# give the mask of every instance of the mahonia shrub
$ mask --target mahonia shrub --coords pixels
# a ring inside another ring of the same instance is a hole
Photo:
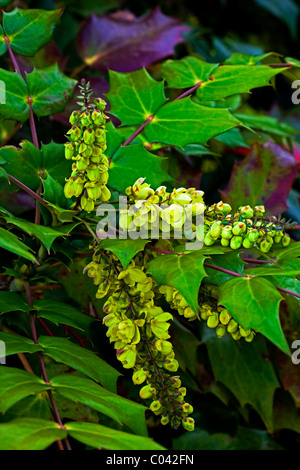
[[[133,23],[134,34],[127,30],[118,16],[87,17],[78,31],[78,57],[85,61],[70,71],[47,61],[52,35],[64,11],[60,10],[20,9],[4,1],[0,47],[0,92],[6,95],[0,106],[2,144],[0,150],[1,195],[5,194],[0,209],[0,239],[1,261],[0,286],[0,450],[83,449],[140,450],[190,449],[197,439],[199,448],[212,435],[205,430],[205,417],[220,413],[231,423],[234,415],[236,436],[215,431],[220,448],[239,448],[247,439],[259,448],[280,448],[280,431],[287,428],[299,434],[296,359],[292,350],[299,334],[299,243],[296,236],[298,224],[284,216],[288,194],[298,177],[299,165],[293,154],[293,127],[274,118],[249,112],[248,93],[275,83],[277,74],[290,81],[300,66],[296,59],[280,59],[272,54],[250,55],[234,53],[225,61],[212,62],[194,53],[177,57],[174,48],[188,27],[156,9]],[[107,53],[108,62],[99,67],[97,42],[105,28],[117,22],[121,29]],[[220,176],[223,171],[217,160],[230,169],[230,179],[218,194],[200,181],[199,174]],[[166,61],[160,46],[168,40],[175,57]],[[126,38],[129,42],[127,62],[118,48]],[[131,34],[144,38],[133,51]],[[165,31],[153,36],[153,30],[163,22]],[[244,157],[228,164],[227,154]],[[119,51],[117,68],[113,59],[111,49]],[[265,135],[254,143],[255,130]],[[140,30],[146,28],[152,41]],[[97,88],[104,81],[105,91]]]

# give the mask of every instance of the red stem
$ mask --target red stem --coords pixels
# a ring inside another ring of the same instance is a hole
[[[200,87],[202,82],[197,83],[195,86],[194,86],[191,88],[187,90],[179,96],[173,100],[176,101],[186,97],[190,95]]]
[[[9,38],[6,36],[3,37],[3,38],[5,42],[6,43],[10,58],[12,62],[14,68],[16,72],[22,76],[19,66],[14,55],[10,45]]]
[[[33,142],[37,149],[39,149],[39,146],[37,134],[34,118],[34,115],[32,107],[32,99],[29,95],[27,98],[27,102],[29,106],[30,111],[30,115],[29,118],[32,137]],[[10,46],[9,39],[6,35],[4,39],[6,43],[9,53],[11,59],[16,72],[21,76],[24,81],[25,81],[24,77],[22,75],[17,61]],[[38,205],[38,202],[36,201],[35,223],[39,223],[40,221],[40,209]]]
[[[27,99],[27,100],[30,110],[30,125],[32,136],[33,142],[35,146],[39,149],[39,145],[36,128],[35,124],[34,115],[32,107],[32,99],[29,95]]]
[[[54,335],[50,329],[43,320],[42,318],[38,318],[39,323],[40,323],[47,333],[48,335],[53,337]]]
[[[253,276],[249,276],[234,272],[218,266],[212,265],[208,263],[205,262],[202,264],[208,268],[216,270],[233,276],[236,277],[251,277]]]
[[[155,115],[150,115],[145,122],[128,138],[122,146],[127,146],[142,132],[147,124],[153,120],[154,116]]]
[[[84,338],[84,339],[79,336],[70,326],[66,325],[65,326],[66,335],[70,332],[78,342],[79,343],[81,347],[86,348],[85,343],[87,340],[88,342],[88,338]]]
[[[50,401],[54,416],[61,429],[66,429],[60,417],[59,412],[52,394],[52,390],[48,390],[47,393]],[[36,345],[38,345],[38,339],[35,321],[36,316],[33,314],[31,314],[30,319],[30,324],[32,335],[33,340]],[[38,354],[39,361],[44,382],[47,384],[50,384],[47,374],[45,364],[41,355],[42,354]],[[33,308],[33,302],[29,283],[27,280],[24,284],[28,305]],[[66,437],[65,441],[67,450],[72,450],[68,440]]]
[[[46,207],[48,207],[48,203],[42,199],[42,197],[25,185],[14,177],[12,175],[8,174],[9,179],[22,189],[29,194],[35,199],[40,202],[40,203]]]
[[[204,262],[204,266],[233,276],[236,277],[253,277],[242,274],[240,274],[224,268],[209,264]],[[159,248],[149,246],[150,249],[154,251],[160,252],[166,254],[171,254],[181,256],[185,255],[185,253],[178,253],[161,249]],[[287,293],[294,296],[300,299],[300,295],[292,291],[282,288],[275,286],[277,290]]]
[[[269,260],[261,260],[250,258],[240,258],[247,263],[260,264],[268,264],[273,262]]]
[[[132,135],[128,138],[122,146],[122,147],[127,146],[143,131],[147,124],[153,120],[155,116],[156,115],[152,115],[147,118],[147,119]],[[201,83],[202,82],[197,83],[197,84],[186,91],[181,95],[177,97],[177,98],[173,100],[176,101],[185,97],[193,93],[196,89],[200,87]]]

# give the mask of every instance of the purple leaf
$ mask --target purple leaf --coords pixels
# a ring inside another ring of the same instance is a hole
[[[228,184],[224,191],[220,191],[223,201],[229,203],[234,208],[242,205],[249,204],[254,207],[257,204],[264,204],[266,208],[271,214],[276,216],[288,209],[286,202],[295,177],[296,178],[299,168],[299,164],[294,155],[273,142],[269,141],[262,145],[255,144],[252,150],[244,160],[235,164]]]
[[[154,10],[141,17],[137,18],[131,13],[123,11],[114,14],[98,16],[90,15],[83,25],[78,35],[78,52],[86,64],[97,70],[109,69],[120,72],[128,72],[140,69],[174,54],[174,48],[178,43],[183,42],[182,33],[191,29],[183,24],[178,19],[165,16],[157,6]]]

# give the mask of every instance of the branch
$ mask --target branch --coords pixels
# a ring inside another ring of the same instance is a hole
[[[198,82],[196,85],[191,88],[187,90],[179,96],[173,100],[175,101],[179,100],[190,95],[195,91],[201,86],[202,82]]]
[[[231,275],[235,277],[244,277],[249,278],[254,277],[244,274],[236,273],[236,272],[223,268],[204,262],[204,266],[208,267],[208,268],[212,269]],[[151,250],[159,252],[165,254],[171,254],[179,256],[182,256],[186,254],[184,253],[178,253],[161,249],[156,247],[148,246]],[[282,292],[287,293],[294,296],[298,298],[300,298],[300,294],[298,294],[292,291],[276,286],[275,286],[277,290],[281,291]]]
[[[48,203],[42,199],[42,197],[28,187],[20,181],[14,177],[12,175],[8,174],[9,179],[23,190],[29,194],[35,199],[39,202],[46,207],[48,207]]]
[[[128,138],[122,146],[122,147],[127,146],[142,132],[147,124],[153,120],[154,116],[155,115],[152,115],[147,118],[147,119],[132,135]]]
[[[28,96],[27,100],[30,110],[30,124],[33,142],[35,146],[39,149],[39,146],[37,134],[35,123],[33,110],[32,105],[32,101],[33,103],[31,96]]]
[[[50,401],[54,416],[57,422],[61,429],[66,429],[62,421],[56,404],[52,394],[52,390],[48,390],[47,393]],[[33,340],[36,345],[38,345],[38,339],[36,327],[35,322],[36,317],[35,314],[31,313],[30,318],[30,324],[32,335]],[[42,354],[38,354],[39,361],[44,382],[47,384],[50,384],[47,374],[45,364],[41,355]],[[33,308],[33,302],[31,294],[30,286],[28,281],[25,281],[24,284],[27,301],[29,306]],[[72,450],[68,440],[66,437],[65,441],[67,450]]]
[[[147,119],[130,137],[126,140],[124,144],[122,144],[122,147],[127,146],[143,131],[147,124],[153,120],[155,116],[156,115],[152,115],[147,118]],[[201,86],[201,81],[194,86],[190,88],[182,94],[175,99],[173,100],[175,101],[179,100],[191,94],[198,88]]]
[[[14,68],[17,73],[21,76],[22,76],[19,66],[14,55],[10,45],[9,38],[6,36],[3,37],[3,38],[5,42],[6,43],[10,58],[12,62]]]

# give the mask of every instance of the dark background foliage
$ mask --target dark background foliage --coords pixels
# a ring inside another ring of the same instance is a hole
[[[188,388],[189,401],[194,405],[197,428],[194,433],[167,430],[157,425],[149,414],[148,421],[150,436],[169,449],[296,449],[300,443],[300,393],[299,366],[292,366],[289,360],[269,342],[261,338],[250,350],[225,340],[222,350],[217,339],[199,325],[187,330],[175,322],[172,337],[182,365],[182,380]],[[34,58],[18,57],[23,71],[31,71],[34,66],[43,67],[57,62],[67,76],[83,77],[89,80],[98,94],[103,97],[109,90],[108,73],[106,66],[84,67],[82,59],[94,38],[102,35],[112,18],[122,20],[149,14],[159,6],[164,15],[173,19],[165,30],[170,32],[174,54],[150,57],[147,68],[153,77],[159,77],[161,60],[169,57],[179,59],[189,54],[199,56],[209,62],[223,62],[236,52],[252,55],[274,52],[274,62],[285,62],[288,56],[300,60],[299,45],[299,1],[279,2],[250,0],[243,2],[236,0],[185,1],[175,0],[153,1],[92,0],[48,1],[27,1],[28,8],[53,9],[63,7],[65,11],[55,30],[53,41],[42,49]],[[300,183],[298,174],[300,158],[300,139],[296,132],[293,138],[293,150],[289,148],[290,140],[289,127],[281,134],[275,132],[282,125],[291,126],[300,132],[300,108],[291,103],[291,79],[280,75],[276,80],[276,87],[261,87],[242,100],[242,109],[252,115],[273,117],[277,119],[275,127],[265,132],[262,123],[258,125],[259,135],[246,134],[245,140],[222,141],[212,140],[210,148],[212,153],[189,148],[182,153],[172,148],[168,149],[169,173],[174,177],[174,186],[195,185],[205,191],[207,203],[212,203],[220,199],[220,194],[233,202],[245,194],[239,185],[240,181],[247,182],[250,193],[255,190],[255,182],[251,178],[257,171],[260,157],[265,163],[264,174],[272,181],[259,196],[271,210],[293,219],[300,224]],[[82,262],[77,260],[70,270],[66,267],[48,274],[63,286],[48,297],[59,301],[79,305],[83,311],[100,315],[100,307],[91,302],[94,292],[92,284],[82,276]],[[48,117],[42,117],[37,121],[39,140],[45,144],[52,142],[63,143],[69,125],[67,118],[74,104],[71,100],[65,111]],[[30,198],[16,191],[1,179],[0,188],[1,206],[32,221],[34,215],[34,207]],[[63,418],[92,421],[118,428],[110,419],[98,414],[90,408],[62,400],[59,406]],[[119,370],[119,365],[100,325],[96,324],[88,333],[89,343],[102,357]],[[28,121],[15,133],[6,125],[1,124],[1,144],[19,145],[20,140],[32,138]],[[286,330],[299,331],[299,305],[295,299],[287,299],[282,312]],[[139,402],[138,392],[131,382],[130,373],[122,371],[124,375],[118,382],[118,393]],[[61,247],[61,260],[70,260],[77,246]],[[63,370],[65,365],[48,362],[47,367],[51,375]],[[98,14],[97,30],[89,30],[90,14]],[[128,60],[128,72],[141,68],[140,64],[132,59]],[[65,336],[64,327],[50,325],[56,336]],[[124,55],[114,61],[113,70],[124,65]],[[8,56],[1,56],[0,66],[6,69],[9,65]],[[157,39],[157,51],[162,50],[167,39]],[[253,377],[253,371],[267,379],[267,384]],[[9,366],[20,366],[14,355],[8,362]],[[300,69],[293,69],[293,79],[300,79]],[[6,254],[0,254],[5,267],[10,261]],[[274,411],[274,424],[269,421],[270,409]],[[31,368],[38,371],[38,365],[32,358]],[[293,231],[294,239],[300,239],[300,231]],[[11,320],[12,326],[18,322],[17,314]],[[74,447],[82,448],[80,443],[73,442]],[[113,122],[118,125],[118,119],[111,115]],[[12,413],[12,417],[19,415],[16,408]],[[28,325],[23,325],[23,329],[28,332]],[[86,36],[81,33],[85,27]],[[184,40],[178,40],[182,33]],[[229,366],[234,363],[234,370]]]

